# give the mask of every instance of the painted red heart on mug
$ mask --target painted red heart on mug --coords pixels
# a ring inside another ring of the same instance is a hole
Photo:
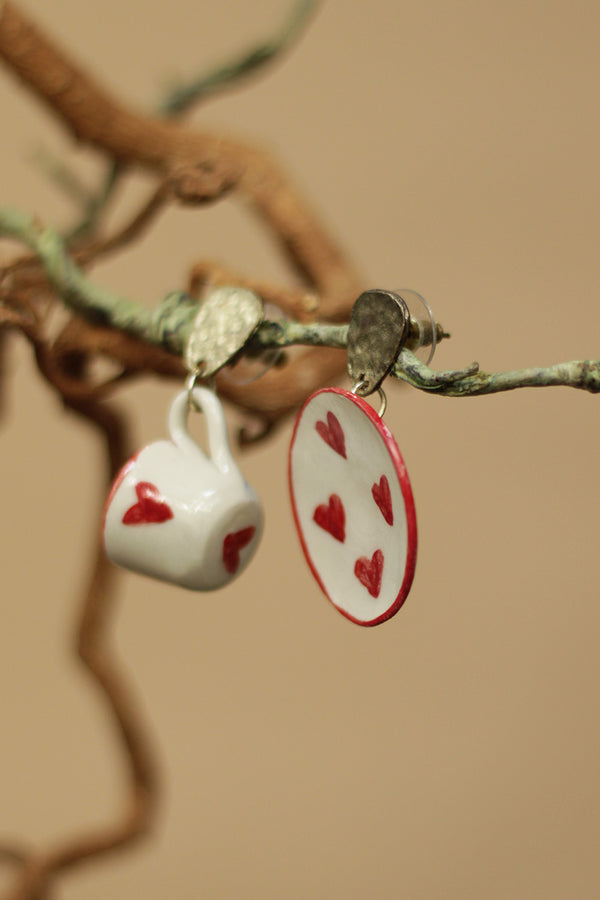
[[[332,494],[329,498],[328,504],[322,504],[317,507],[314,512],[313,519],[317,525],[322,528],[330,534],[337,540],[343,543],[345,539],[345,512],[343,504],[340,498],[337,494]]]
[[[126,525],[158,524],[173,518],[173,513],[170,507],[162,497],[157,487],[149,482],[139,482],[135,487],[135,491],[138,498],[138,502],[125,511],[121,522]]]
[[[235,532],[227,534],[223,542],[223,548],[222,557],[225,568],[230,574],[234,574],[238,569],[240,561],[240,551],[249,544],[254,536],[256,529],[253,525]]]

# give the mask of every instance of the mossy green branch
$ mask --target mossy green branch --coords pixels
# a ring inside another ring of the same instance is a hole
[[[298,0],[293,6],[290,14],[282,29],[270,39],[265,40],[228,62],[220,65],[186,83],[173,88],[166,99],[159,105],[158,114],[166,116],[180,116],[197,102],[236,83],[241,79],[255,73],[276,58],[294,42],[318,4],[318,0]]]
[[[70,308],[97,321],[111,321],[118,327],[142,330],[145,323],[145,313],[133,303],[101,288],[87,278],[66,253],[63,240],[56,231],[40,226],[33,215],[12,208],[2,207],[0,211],[0,236],[20,241],[38,257],[51,284]]]
[[[34,216],[12,208],[0,207],[0,236],[20,241],[36,255],[43,267],[49,282],[67,306],[93,323],[106,325],[133,335],[149,343],[159,346],[183,357],[199,308],[198,302],[183,292],[173,291],[154,309],[103,288],[87,276],[71,258],[66,249],[64,240],[56,230],[40,226]],[[259,352],[263,349],[301,344],[342,348],[346,346],[347,325],[310,324],[306,325],[291,321],[263,323],[249,350]]]
[[[489,373],[480,371],[478,363],[474,363],[462,370],[436,372],[425,365],[409,350],[404,347],[391,374],[412,386],[428,392],[450,397],[478,396],[528,387],[564,386],[585,390],[591,393],[600,393],[600,361],[590,360],[562,362],[548,367],[529,368],[507,372]]]
[[[56,230],[41,227],[34,217],[14,209],[0,207],[0,236],[15,239],[26,245],[37,256],[51,285],[69,308],[93,322],[132,334],[144,341],[161,347],[178,356],[183,356],[199,309],[198,303],[184,292],[172,292],[154,309],[105,289],[87,277],[67,253],[64,242]],[[529,368],[510,372],[488,373],[480,371],[477,362],[462,370],[436,372],[420,361],[408,348],[415,345],[415,336],[422,332],[416,320],[411,320],[409,339],[391,373],[395,377],[426,392],[455,397],[489,394],[525,387],[566,386],[600,393],[600,361],[569,361],[544,368]],[[347,344],[348,325],[342,324],[315,323],[305,324],[289,320],[263,322],[247,346],[248,354],[257,354],[269,348],[304,345],[344,349]],[[437,325],[438,340],[444,337],[443,329]]]

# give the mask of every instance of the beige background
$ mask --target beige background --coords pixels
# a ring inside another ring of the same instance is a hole
[[[152,728],[163,766],[161,818],[151,839],[128,855],[63,878],[59,895],[66,898],[371,898],[524,900],[598,897],[599,689],[598,458],[600,398],[560,388],[468,400],[441,399],[390,387],[388,423],[396,434],[412,478],[419,520],[420,559],[411,596],[397,618],[377,629],[360,629],[340,617],[322,597],[301,557],[287,500],[286,461],[290,424],[266,447],[247,453],[241,464],[267,505],[267,529],[258,559],[238,584],[213,595],[197,596],[125,575],[113,634]],[[199,124],[260,140],[275,151],[358,263],[370,285],[420,289],[453,336],[438,352],[436,366],[452,369],[478,359],[485,369],[506,369],[600,355],[598,172],[600,141],[598,108],[600,7],[590,0],[454,0],[330,0],[287,61],[260,81],[207,105],[194,116]],[[38,380],[27,348],[17,342],[11,355],[2,447],[0,690],[0,832],[41,845],[117,813],[122,777],[103,707],[70,654],[76,598],[97,521],[99,447]],[[95,2],[29,0],[28,7],[126,98],[149,107],[167,82],[228,57],[281,22],[289,5],[281,0],[194,0]],[[172,210],[137,249],[97,270],[96,278],[154,305],[197,258],[218,257],[245,273],[289,283],[290,277],[260,228],[238,204],[227,203],[207,212]],[[61,225],[69,219],[63,200],[26,159],[37,143],[70,156],[91,184],[98,167],[2,72],[1,198]],[[172,386],[146,382],[122,391],[140,443],[162,436]]]

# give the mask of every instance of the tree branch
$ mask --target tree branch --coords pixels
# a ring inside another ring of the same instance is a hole
[[[32,216],[10,208],[0,207],[0,236],[10,237],[21,241],[32,250],[42,265],[51,284],[68,307],[91,321],[125,332],[180,356],[184,354],[200,304],[183,292],[172,292],[153,310],[141,304],[110,292],[99,286],[85,275],[68,254],[64,242],[58,232],[40,226]],[[250,353],[255,355],[268,348],[301,345],[342,349],[347,345],[347,326],[314,322],[307,324],[289,320],[277,322],[263,322],[248,348]],[[409,332],[409,344],[414,347],[420,339],[424,345],[431,341],[431,328],[425,329],[413,318]],[[101,252],[119,241],[105,241],[99,248]],[[446,336],[438,324],[436,341]]]
[[[53,287],[72,309],[89,319],[128,333],[178,356],[183,356],[199,307],[198,303],[183,292],[172,292],[153,310],[100,288],[79,269],[69,256],[58,233],[50,229],[42,229],[31,216],[6,208],[0,208],[0,234],[22,240],[39,258]],[[446,396],[473,396],[517,389],[522,387],[569,386],[595,393],[600,392],[600,361],[572,361],[545,368],[540,367],[502,373],[481,373],[477,362],[462,371],[436,372],[418,360],[410,350],[416,348],[419,334],[424,339],[423,346],[431,341],[431,329],[427,334],[415,319],[411,319],[408,342],[391,374],[416,388]],[[347,344],[347,325],[341,325],[315,322],[306,324],[290,320],[283,320],[278,322],[264,321],[246,349],[253,356],[269,348],[299,345],[344,349]],[[439,341],[446,335],[438,323],[435,340]]]
[[[600,393],[600,361],[583,360],[559,363],[548,367],[538,367],[506,372],[490,373],[480,371],[477,362],[462,370],[443,372],[435,372],[423,364],[407,349],[403,349],[392,374],[405,382],[425,391],[451,397],[477,396],[530,387],[565,386],[584,390],[594,393]]]
[[[297,0],[284,27],[271,38],[246,51],[233,61],[223,64],[196,78],[171,90],[166,98],[158,107],[158,114],[170,117],[179,116],[186,112],[196,103],[255,73],[279,56],[294,42],[318,4],[318,0]]]
[[[114,599],[114,587],[117,571],[109,562],[97,538],[90,582],[83,593],[81,616],[77,627],[76,650],[82,662],[101,692],[110,710],[127,767],[129,791],[121,817],[101,829],[67,840],[43,852],[23,854],[14,862],[21,862],[21,867],[8,900],[40,900],[56,873],[121,849],[144,836],[151,826],[156,808],[158,785],[151,745],[134,698],[120,669],[109,640],[109,628]],[[67,405],[97,427],[104,438],[107,459],[106,484],[110,484],[127,457],[128,451],[125,425],[121,415],[92,398],[79,396],[66,399]]]
[[[344,255],[315,215],[268,154],[261,150],[226,137],[196,132],[177,123],[139,114],[119,103],[51,41],[12,3],[7,0],[0,10],[0,56],[10,68],[63,122],[78,139],[106,152],[113,161],[136,165],[157,172],[171,181],[176,196],[183,202],[195,203],[215,199],[232,190],[243,195],[283,247],[295,269],[321,295],[319,317],[339,321],[348,316],[350,305],[362,288],[361,281]]]
[[[256,73],[282,54],[297,38],[317,5],[319,0],[297,0],[283,29],[272,38],[261,43],[230,62],[220,65],[180,86],[172,88],[169,94],[157,108],[157,114],[162,117],[174,118],[183,116],[197,103]],[[97,226],[99,219],[115,189],[126,172],[126,167],[118,163],[111,163],[99,189],[91,195],[79,192],[83,217],[71,232],[71,237],[80,238],[93,233]],[[55,163],[50,173],[56,172],[59,181],[71,182],[69,174],[60,163]]]

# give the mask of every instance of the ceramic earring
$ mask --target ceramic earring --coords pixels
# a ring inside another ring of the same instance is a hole
[[[417,549],[417,524],[412,489],[398,445],[382,419],[386,407],[381,384],[395,362],[409,329],[409,314],[403,299],[392,292],[375,290],[366,292],[354,304],[348,335],[348,370],[354,384],[352,391],[331,387],[320,390],[307,399],[296,421],[289,453],[289,481],[294,519],[307,562],[320,587],[338,611],[357,624],[369,627],[384,622],[398,611],[408,595],[415,572]],[[379,390],[382,402],[378,413],[363,397]]]
[[[250,561],[259,543],[263,526],[263,513],[260,501],[237,467],[229,445],[224,409],[214,391],[196,384],[200,370],[203,378],[211,376],[239,352],[262,319],[262,303],[250,292],[226,288],[212,294],[201,308],[186,354],[187,365],[193,370],[185,390],[176,396],[171,406],[168,423],[170,439],[149,444],[127,463],[116,479],[107,500],[103,529],[104,543],[108,557],[118,565],[192,590],[207,591],[222,587],[239,575]],[[187,422],[191,411],[201,411],[206,417],[210,453],[206,454],[189,434]],[[226,324],[232,321],[236,324],[232,331]]]

